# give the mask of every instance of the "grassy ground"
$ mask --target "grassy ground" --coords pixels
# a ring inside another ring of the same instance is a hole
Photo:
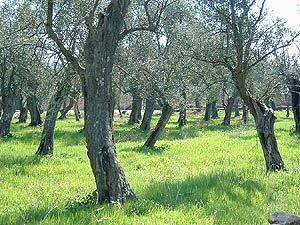
[[[290,213],[300,214],[300,137],[291,132],[293,121],[285,118],[280,114],[276,126],[279,145],[283,158],[288,168],[288,173],[265,174],[264,162],[260,145],[252,124],[245,126],[236,121],[229,127],[219,126],[221,120],[214,120],[209,124],[202,122],[202,115],[190,116],[188,126],[182,129],[177,128],[177,116],[173,116],[156,150],[149,150],[142,147],[147,134],[139,132],[138,126],[128,126],[124,120],[118,120],[115,124],[115,133],[118,157],[130,183],[138,197],[138,201],[121,205],[92,205],[86,196],[94,190],[94,183],[86,154],[84,138],[78,131],[82,126],[82,122],[76,123],[73,118],[58,122],[55,137],[55,155],[50,158],[36,158],[34,154],[38,146],[41,128],[33,128],[26,125],[13,124],[12,129],[13,138],[0,140],[0,224],[166,224],[239,224],[244,225],[267,224],[268,214],[276,210],[284,210]]]

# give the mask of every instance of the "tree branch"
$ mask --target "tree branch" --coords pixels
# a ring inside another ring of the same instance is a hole
[[[60,39],[53,29],[53,9],[54,1],[52,0],[48,0],[47,17],[47,21],[45,25],[46,31],[48,35],[56,44],[61,52],[65,57],[71,64],[73,66],[77,73],[81,75],[84,71],[84,69],[80,64],[78,59],[74,56],[72,52],[65,47]]]

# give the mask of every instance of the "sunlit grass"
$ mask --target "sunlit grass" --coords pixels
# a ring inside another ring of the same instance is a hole
[[[128,118],[118,119],[115,123],[115,135],[118,157],[130,183],[138,197],[138,201],[121,205],[91,205],[86,197],[95,190],[93,178],[87,157],[83,134],[78,132],[82,127],[83,122],[77,122],[70,116],[66,121],[58,121],[55,136],[55,155],[50,158],[37,158],[33,155],[38,147],[41,127],[34,128],[14,123],[12,129],[13,138],[0,140],[0,224],[205,224],[266,224],[269,213],[278,210],[284,210],[291,213],[300,214],[300,136],[292,132],[293,120],[284,118],[283,112],[276,123],[276,132],[281,153],[289,171],[284,173],[266,174],[262,152],[253,124],[243,126],[238,119],[233,120],[233,125],[228,127],[220,126],[220,119],[206,123],[202,121],[203,115],[190,115],[188,125],[180,130],[177,126],[177,115],[174,115],[156,149],[150,150],[142,147],[148,134],[139,132],[138,126],[130,126],[125,123]]]

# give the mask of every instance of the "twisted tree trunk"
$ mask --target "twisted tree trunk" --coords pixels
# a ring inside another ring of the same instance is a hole
[[[195,104],[196,110],[197,112],[201,112],[201,106],[199,98],[195,98]]]
[[[237,97],[235,104],[235,109],[234,113],[235,111],[234,117],[239,117],[240,115],[239,104],[239,100]]]
[[[249,109],[255,120],[256,128],[258,136],[259,137],[263,152],[267,171],[277,171],[285,169],[285,165],[279,152],[276,138],[274,130],[274,125],[276,118],[273,110],[252,96],[247,89],[246,82],[244,78],[245,74],[241,71],[235,71],[238,73],[233,74],[233,78],[238,89],[240,95],[246,105]]]
[[[234,105],[235,99],[237,98],[238,94],[238,92],[236,88],[233,92],[232,96],[228,99],[228,102],[225,108],[225,114],[222,124],[223,125],[227,126],[230,125],[231,119],[232,110]]]
[[[212,104],[210,103],[206,103],[205,112],[204,120],[206,121],[210,121],[212,108]]]
[[[61,114],[59,118],[57,118],[61,120],[66,119],[67,114],[72,108],[72,106],[73,108],[75,104],[75,100],[71,97],[69,99],[69,104],[60,111]]]
[[[185,126],[187,124],[187,120],[186,116],[187,118],[186,112],[187,96],[185,91],[183,91],[182,94],[182,98],[183,102],[181,102],[180,107],[178,122],[178,126],[181,127]]]
[[[11,122],[16,109],[16,99],[14,95],[10,94],[8,95],[4,95],[2,96],[3,106],[3,112],[0,121],[0,137],[10,136],[10,133]]]
[[[212,114],[211,118],[214,119],[215,119],[219,118],[218,113],[217,105],[217,101],[215,101],[211,103],[212,105],[211,106],[212,110]]]
[[[187,124],[186,113],[186,108],[181,108],[183,109],[180,109],[179,113],[178,126],[181,127],[185,126]]]
[[[79,108],[78,101],[77,99],[74,103],[74,109],[75,117],[76,121],[80,121],[81,115]]]
[[[155,128],[146,141],[144,145],[145,146],[149,148],[154,148],[155,144],[159,138],[169,120],[172,114],[173,110],[171,106],[166,102],[168,101],[164,101],[162,111],[162,113],[158,122]]]
[[[58,114],[61,106],[66,97],[70,90],[71,89],[70,78],[66,79],[64,79],[59,86],[57,90],[51,98],[48,107],[43,127],[40,144],[37,150],[36,154],[39,155],[52,155],[53,153],[53,146],[54,134],[55,126]]]
[[[40,109],[39,109],[37,97],[34,95],[32,95],[27,98],[27,106],[30,113],[31,122],[30,122],[29,126],[37,126],[42,124],[41,115]]]
[[[146,101],[145,111],[143,117],[142,122],[140,126],[141,131],[146,132],[144,131],[149,131],[151,127],[151,122],[154,110],[155,104],[155,99],[151,98],[147,98]]]
[[[294,117],[295,127],[295,131],[299,133],[300,133],[300,80],[294,79],[296,78],[291,78],[289,82],[289,88],[291,93],[292,99],[292,110]]]
[[[17,122],[22,123],[26,123],[28,115],[28,110],[26,105],[26,101],[23,101],[23,99],[21,95],[20,102],[20,108],[19,121]]]
[[[246,105],[244,103],[243,106],[242,120],[244,124],[247,124],[249,119],[249,112]]]
[[[132,98],[133,96],[132,103],[132,109],[128,123],[128,124],[133,125],[140,122],[141,118],[142,100],[142,99],[139,94],[137,89],[134,89],[132,93]]]
[[[117,159],[112,128],[113,121],[112,114],[113,103],[112,82],[112,71],[116,49],[120,39],[120,34],[125,16],[130,2],[129,0],[112,0],[106,8],[105,14],[100,14],[97,27],[90,27],[89,34],[85,46],[86,69],[84,73],[83,81],[83,85],[85,105],[85,123],[84,127],[89,159],[96,183],[97,191],[97,199],[99,203],[108,202],[118,202],[123,203],[128,200],[136,198]]]
[[[96,183],[97,191],[97,199],[98,203],[109,202],[116,202],[123,203],[128,200],[136,198],[135,196],[116,157],[112,128],[112,107],[113,103],[112,82],[112,70],[117,46],[122,36],[121,32],[130,2],[130,0],[111,0],[106,8],[104,13],[99,12],[98,17],[97,26],[94,26],[94,11],[91,11],[86,22],[88,26],[88,36],[84,48],[85,64],[85,69],[81,67],[78,59],[67,50],[53,29],[53,0],[48,0],[47,21],[46,25],[47,33],[56,43],[64,55],[80,75],[84,99],[84,133],[86,138],[87,148],[87,152]]]

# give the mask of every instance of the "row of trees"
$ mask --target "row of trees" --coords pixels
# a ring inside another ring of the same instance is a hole
[[[288,48],[300,34],[287,28],[282,20],[271,18],[266,14],[265,1],[231,0],[197,1],[192,3],[181,0],[147,0],[143,1],[113,0],[102,2],[98,0],[60,1],[49,0],[45,3],[34,1],[6,2],[1,5],[0,36],[1,102],[2,114],[0,122],[0,137],[9,135],[11,121],[16,110],[20,109],[19,122],[25,122],[29,110],[33,126],[42,124],[41,115],[43,108],[47,107],[40,144],[35,154],[40,155],[53,154],[53,143],[55,123],[60,112],[60,119],[64,119],[68,111],[73,107],[77,120],[81,119],[78,102],[82,96],[84,104],[84,134],[86,139],[88,155],[96,184],[98,202],[123,202],[136,198],[117,159],[113,135],[114,108],[120,108],[120,100],[124,94],[130,94],[132,98],[132,110],[128,123],[132,125],[141,122],[140,129],[145,132],[150,130],[151,120],[155,108],[161,109],[160,119],[146,141],[145,146],[153,148],[175,109],[179,111],[178,127],[184,126],[187,122],[187,110],[189,103],[194,102],[197,110],[206,103],[205,120],[218,117],[217,108],[221,101],[226,113],[222,125],[230,125],[231,114],[234,107],[243,106],[243,121],[247,122],[248,109],[254,118],[257,132],[262,148],[267,171],[276,171],[286,169],[279,151],[274,130],[275,115],[271,105],[273,99],[286,98],[290,92],[295,124],[295,130],[300,133],[300,81],[298,56],[289,54]],[[142,102],[146,102],[143,118],[141,112]]]

